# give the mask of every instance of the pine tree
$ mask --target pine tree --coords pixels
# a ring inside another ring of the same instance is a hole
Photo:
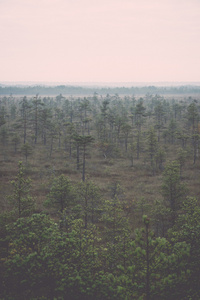
[[[172,216],[172,224],[174,224],[175,219],[177,215],[177,211],[179,210],[181,202],[184,198],[186,192],[186,188],[180,181],[180,166],[178,162],[177,161],[173,161],[169,163],[168,163],[163,173],[163,178],[162,193],[166,202],[166,205],[171,208]]]
[[[72,184],[70,179],[66,176],[62,174],[58,177],[54,178],[49,194],[47,195],[47,199],[44,204],[47,206],[58,208],[58,209],[61,213],[63,212],[65,208],[69,209],[73,203],[73,201],[75,197],[74,188]]]
[[[18,218],[29,215],[33,212],[35,204],[33,199],[32,198],[29,193],[30,191],[30,185],[31,181],[29,178],[25,179],[25,177],[24,168],[22,163],[21,160],[18,164],[18,172],[16,178],[11,182],[14,188],[13,193],[9,198],[14,205],[15,210],[17,210]]]

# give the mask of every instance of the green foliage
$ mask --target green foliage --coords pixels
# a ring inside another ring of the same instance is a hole
[[[2,145],[5,146],[8,140],[8,132],[7,128],[3,126],[0,131],[0,140]]]
[[[57,209],[62,213],[65,208],[69,210],[72,205],[75,198],[75,191],[70,179],[66,176],[62,174],[62,175],[59,176],[54,178],[51,186],[49,194],[47,195],[47,199],[43,205],[53,207]]]
[[[162,192],[167,204],[170,208],[173,213],[178,212],[176,211],[180,208],[181,198],[185,195],[185,191],[186,191],[185,187],[180,181],[180,166],[177,161],[173,161],[167,164],[163,173],[163,179]]]
[[[141,97],[136,105],[135,110],[135,122],[137,127],[140,132],[141,128],[141,127],[144,121],[146,107],[144,107],[144,103],[142,98]]]
[[[177,161],[179,162],[180,168],[180,177],[182,177],[182,169],[186,162],[187,156],[187,151],[185,151],[185,150],[181,148],[179,149],[177,155],[178,153]]]
[[[139,211],[140,215],[141,213],[141,217],[145,214],[143,213],[147,213],[147,210],[148,212],[151,206],[146,200],[144,197],[142,197],[140,198],[135,202],[137,211]]]
[[[179,216],[174,226],[170,231],[170,236],[173,241],[180,242],[186,242],[190,247],[190,255],[186,262],[187,268],[188,269],[187,280],[185,288],[187,292],[188,298],[193,299],[197,299],[200,297],[199,278],[200,254],[200,243],[199,239],[200,223],[200,208],[198,204],[197,199],[192,197],[188,197],[182,204],[182,212]]]
[[[200,138],[200,134],[196,133],[195,132],[192,136],[193,152],[193,164],[197,163],[196,162],[197,156],[198,156],[199,144]]]
[[[100,215],[102,211],[102,202],[99,189],[92,181],[87,180],[83,182],[80,182],[77,186],[77,190],[78,202],[82,208],[82,213],[85,224],[85,228],[87,228],[88,222],[91,222],[93,224],[98,222],[100,218]]]
[[[1,297],[9,299],[45,299],[77,299],[141,299],[145,297],[149,299],[185,299],[185,289],[181,289],[187,281],[191,273],[187,263],[190,247],[183,241],[169,241],[165,238],[155,238],[153,233],[150,229],[150,219],[145,215],[143,219],[145,228],[136,230],[132,240],[125,230],[117,235],[114,243],[102,244],[100,233],[94,225],[88,225],[86,230],[82,219],[73,220],[67,231],[60,230],[59,226],[45,214],[34,214],[30,217],[20,218],[6,227],[9,244],[7,256],[1,262],[1,270],[2,282]]]
[[[17,148],[20,143],[20,139],[19,135],[15,134],[14,135],[12,139],[12,142],[14,146],[14,150],[16,154],[17,151]]]
[[[187,117],[189,122],[192,127],[192,130],[193,134],[194,132],[197,127],[197,126],[199,119],[199,115],[197,107],[195,102],[192,102],[187,108]]]
[[[185,199],[186,191],[183,183],[187,180],[192,195],[198,195],[199,139],[199,100],[185,99],[166,99],[162,96],[151,94],[158,90],[154,87],[149,87],[151,93],[142,98],[131,96],[119,97],[117,87],[112,94],[106,96],[95,93],[93,97],[71,97],[67,100],[62,94],[66,89],[62,85],[56,97],[32,98],[2,97],[0,108],[1,178],[0,253],[0,299],[26,299],[113,300],[149,299],[155,300],[200,299],[199,282],[200,248],[199,241],[200,217],[198,201],[194,198]],[[13,166],[22,154],[28,159],[31,141],[34,146],[33,158],[29,164],[29,168],[25,170],[19,162],[19,170],[13,184],[13,193],[10,197],[13,208],[5,201],[9,187],[8,182],[15,170]],[[45,204],[52,219],[43,213],[33,214],[34,202],[30,195],[30,181],[25,175],[31,176],[39,211],[43,209],[40,204],[46,199]],[[16,150],[21,139],[24,144],[20,153]],[[39,87],[34,87],[31,94],[36,94]],[[78,170],[82,167],[82,182]],[[161,187],[163,198],[158,200]],[[86,158],[91,158],[88,164],[86,169]],[[184,167],[184,175],[181,179],[181,171]],[[169,161],[177,159],[169,163],[165,163],[166,157]],[[86,171],[92,180],[87,180]],[[144,221],[138,220],[141,213]],[[148,171],[151,167],[154,177]],[[132,168],[128,168],[130,158]],[[188,162],[193,159],[194,166]],[[146,165],[147,159],[152,166]],[[95,143],[91,149],[93,138]],[[138,160],[132,161],[135,156]],[[13,144],[15,152],[13,156]]]
[[[9,196],[9,198],[19,218],[22,217],[30,215],[33,211],[35,206],[35,203],[29,193],[30,191],[30,187],[31,181],[29,178],[25,179],[25,177],[24,168],[22,163],[21,160],[18,164],[18,172],[16,178],[11,183],[13,186],[13,192],[11,196]]]
[[[45,289],[49,292],[52,282],[48,280],[52,279],[49,275],[45,260],[44,245],[47,245],[53,236],[57,234],[57,225],[46,216],[38,214],[34,214],[30,217],[26,218],[19,218],[15,223],[7,225],[7,233],[9,242],[8,253],[3,265],[4,270],[3,277],[3,288],[4,294],[2,295],[8,299],[31,299],[40,296],[44,296],[46,292]]]
[[[154,231],[157,237],[158,236],[165,237],[169,228],[170,228],[171,222],[171,209],[164,204],[164,201],[160,200],[156,200],[152,208],[152,220]]]
[[[28,157],[32,152],[32,148],[27,142],[21,147],[21,151],[24,156],[25,156],[26,162],[27,162]]]
[[[171,119],[171,120],[168,127],[167,134],[167,135],[169,139],[170,143],[174,144],[177,130],[177,124],[175,120],[173,119]]]
[[[85,181],[85,166],[86,162],[85,164],[86,158],[86,147],[91,144],[94,140],[95,139],[91,136],[90,135],[84,136],[79,135],[75,134],[74,139],[76,142],[78,147],[82,147],[83,151],[83,159],[82,176],[82,180]]]
[[[5,109],[3,106],[0,110],[0,126],[4,125],[6,123],[5,116]]]
[[[154,174],[155,168],[155,158],[157,151],[157,140],[155,130],[153,128],[149,128],[151,129],[147,132],[147,149],[150,159],[151,166],[153,171],[153,175]]]
[[[156,163],[156,167],[157,165],[160,171],[164,170],[163,169],[163,163],[165,162],[166,156],[166,152],[164,151],[165,150],[159,147],[155,156]]]

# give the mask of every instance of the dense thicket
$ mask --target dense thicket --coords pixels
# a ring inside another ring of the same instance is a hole
[[[128,299],[200,299],[199,281],[200,251],[199,239],[200,227],[199,185],[200,169],[199,151],[200,135],[200,98],[181,96],[171,98],[149,93],[142,97],[111,95],[101,96],[96,93],[91,97],[65,97],[60,94],[54,98],[50,97],[24,97],[5,96],[0,98],[0,205],[1,209],[0,222],[0,299]]]

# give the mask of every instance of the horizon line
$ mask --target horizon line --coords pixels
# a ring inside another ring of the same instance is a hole
[[[105,86],[108,87],[110,86],[115,87],[121,87],[142,86],[150,86],[154,85],[163,86],[192,85],[200,85],[200,81],[120,81],[104,81],[106,82],[100,81],[93,81],[95,82],[87,81],[66,81],[68,82],[60,81],[0,81],[0,85],[46,85],[55,86],[59,85],[74,86],[79,86],[79,87],[83,86],[92,87],[96,86],[101,87]]]

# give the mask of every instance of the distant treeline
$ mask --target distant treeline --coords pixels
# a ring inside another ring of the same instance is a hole
[[[102,95],[111,94],[126,95],[139,94],[161,94],[165,95],[170,94],[196,94],[200,93],[200,86],[187,85],[179,86],[167,86],[159,87],[155,86],[131,87],[92,87],[70,86],[66,85],[52,86],[6,86],[0,85],[0,95],[37,95],[35,94],[44,95],[56,95],[60,94],[67,95],[91,95],[95,93]]]

